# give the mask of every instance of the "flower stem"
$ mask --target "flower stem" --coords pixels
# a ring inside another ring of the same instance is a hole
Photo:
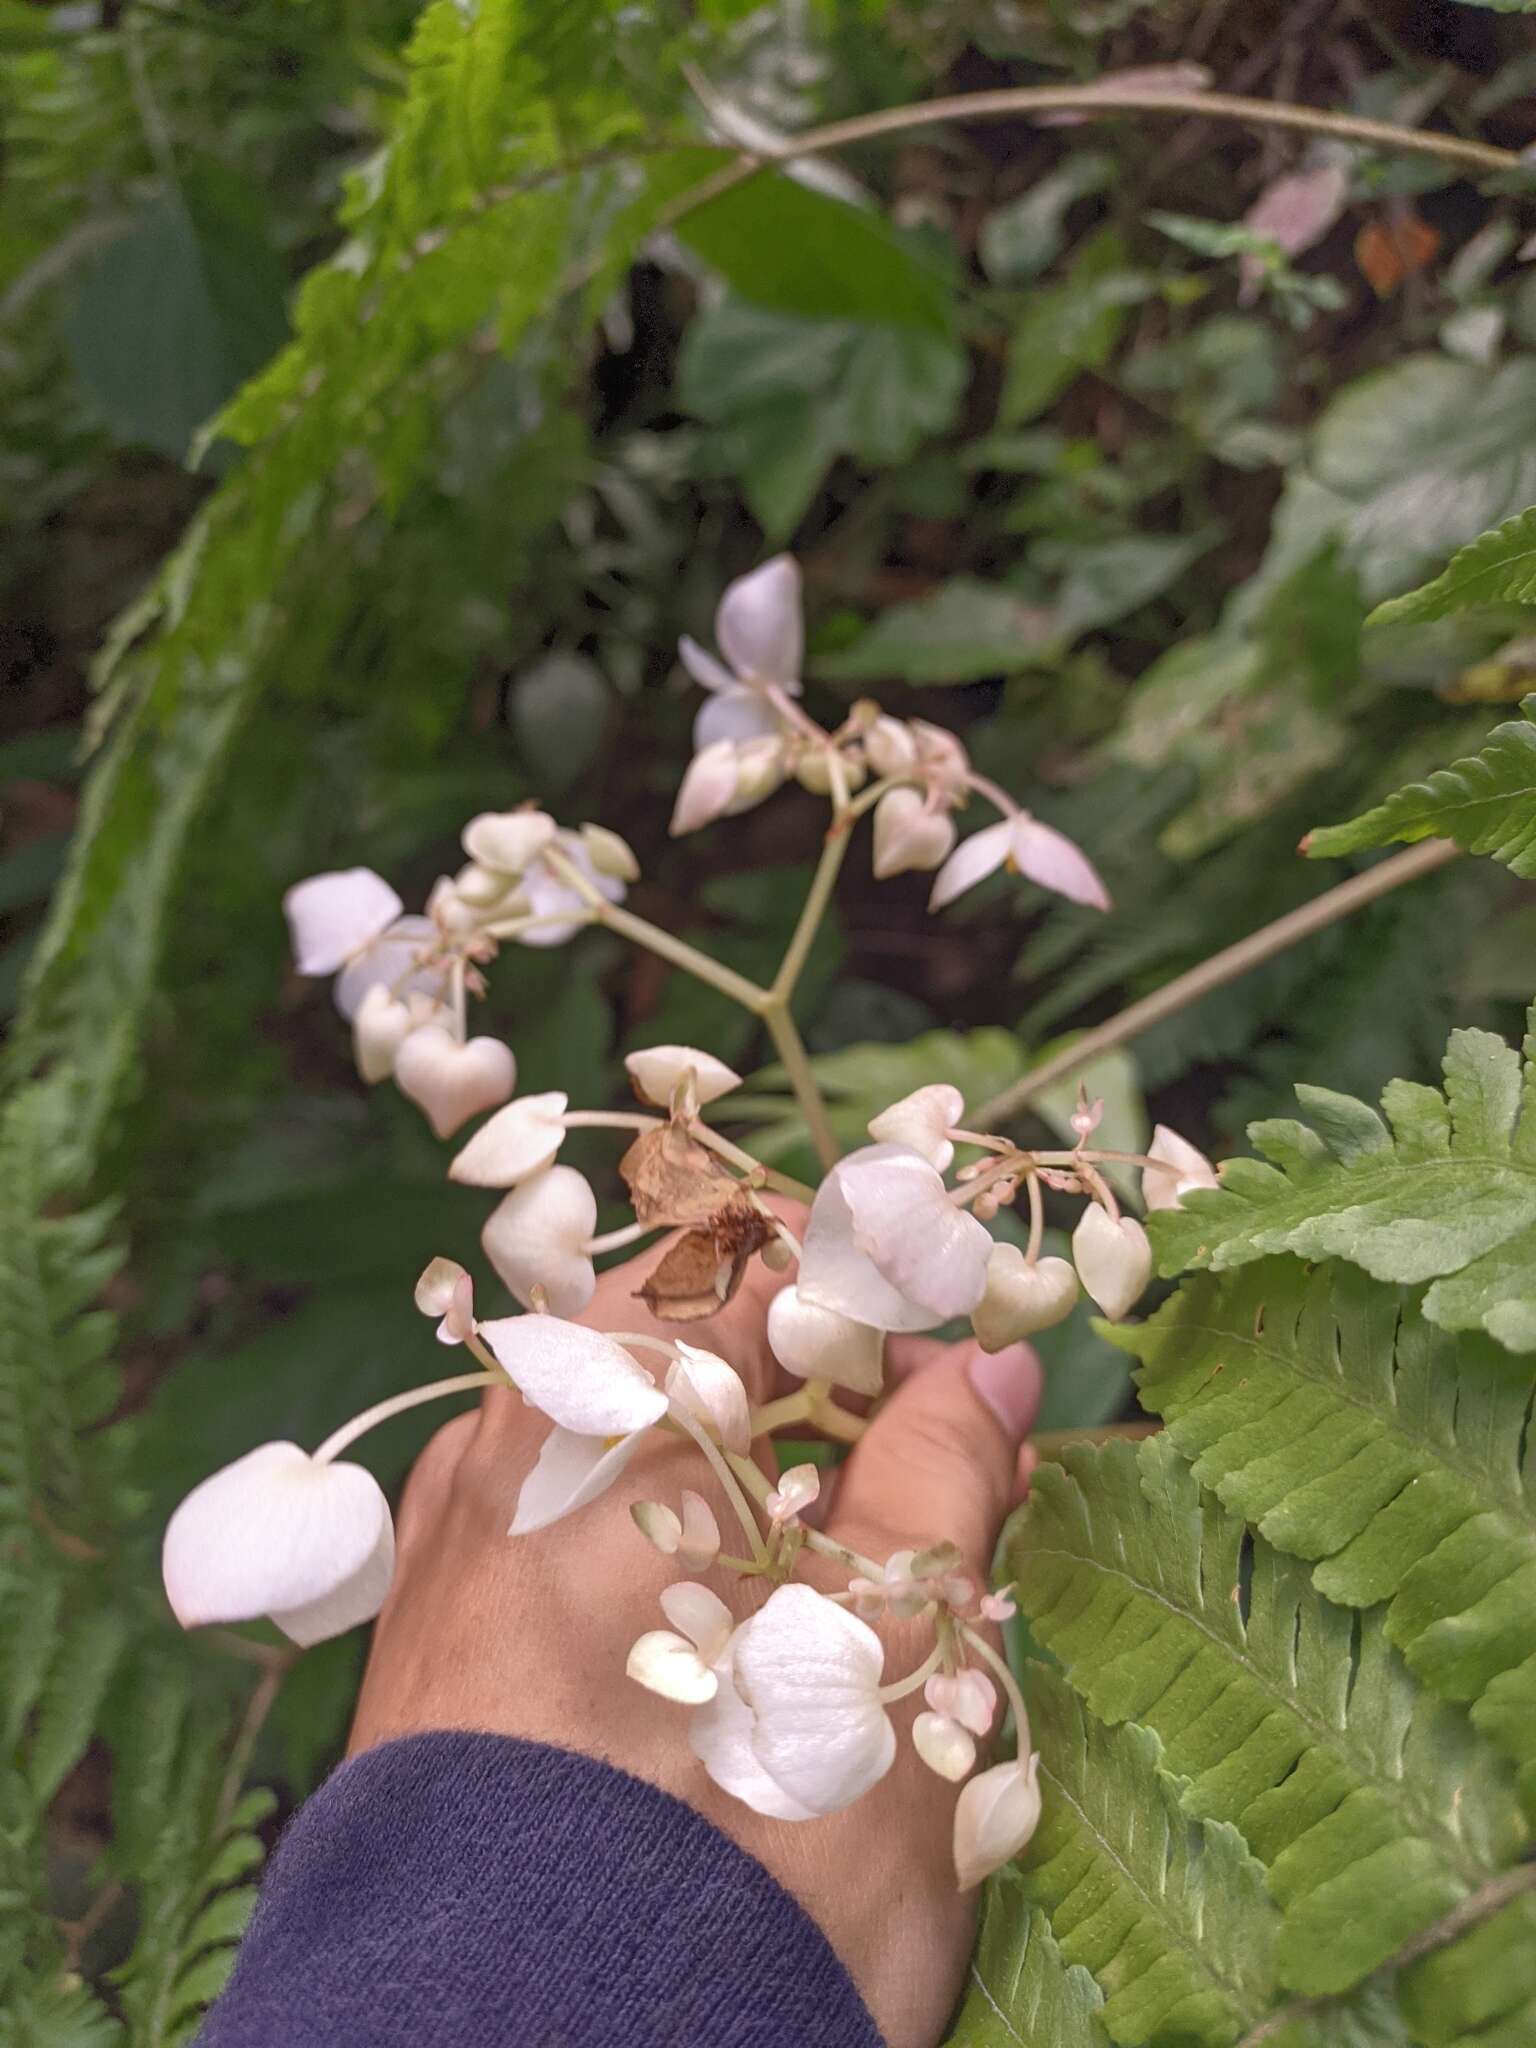
[[[750,1460],[740,1460],[724,1452],[711,1439],[700,1424],[678,1403],[673,1410],[672,1417],[694,1440],[707,1458],[749,1540],[749,1544],[754,1563],[760,1568],[768,1563],[768,1553],[755,1515],[736,1475],[743,1464],[756,1471]]]
[[[434,1383],[408,1390],[378,1403],[356,1416],[333,1432],[313,1454],[313,1463],[327,1464],[369,1430],[401,1413],[440,1397],[493,1384],[507,1384],[502,1372],[482,1371],[457,1375]]]
[[[711,985],[753,1013],[760,1015],[768,996],[760,986],[665,930],[609,901],[590,882],[557,848],[548,848],[541,857],[554,873],[582,896],[595,920]]]
[[[779,998],[770,998],[760,1013],[785,1070],[821,1164],[827,1170],[836,1164],[841,1155],[841,1149],[831,1127],[826,1106],[800,1034],[786,1005]]]
[[[981,1633],[969,1625],[962,1625],[960,1632],[967,1645],[987,1663],[999,1679],[1014,1714],[1017,1747],[1021,1755],[1029,1748],[1029,1718],[1021,1690],[1008,1662]]]
[[[832,825],[827,833],[813,878],[794,930],[769,990],[770,999],[787,1009],[828,908],[850,840],[845,808],[834,813]]]
[[[927,1658],[903,1679],[880,1688],[878,1696],[882,1704],[888,1706],[921,1689],[940,1666],[943,1659],[943,1645],[940,1641],[934,1647]]]
[[[651,1234],[661,1225],[638,1221],[594,1237],[584,1244],[583,1251],[587,1256],[592,1257],[623,1248]]]
[[[1027,1264],[1032,1267],[1037,1263],[1043,1238],[1044,1224],[1044,1205],[1037,1175],[1032,1172],[1025,1176],[1030,1215],[1029,1236],[1025,1255]]]

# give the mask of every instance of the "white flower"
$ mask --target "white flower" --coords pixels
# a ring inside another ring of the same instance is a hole
[[[1153,1259],[1145,1229],[1135,1219],[1122,1216],[1116,1222],[1098,1203],[1089,1203],[1076,1227],[1072,1242],[1074,1259],[1083,1287],[1110,1320],[1120,1320],[1141,1296],[1151,1278]]]
[[[1163,1162],[1167,1170],[1142,1169],[1142,1191],[1145,1206],[1149,1212],[1179,1207],[1185,1194],[1196,1188],[1214,1188],[1220,1185],[1216,1170],[1204,1154],[1166,1125],[1158,1124],[1155,1129],[1147,1157]]]
[[[504,877],[521,875],[531,863],[557,839],[556,822],[543,812],[524,810],[504,813],[482,813],[472,819],[461,834],[461,842],[470,859],[481,868],[495,871]]]
[[[1026,1762],[1020,1759],[995,1766],[966,1783],[957,1802],[954,1826],[954,1858],[960,1890],[970,1889],[1023,1851],[1036,1829],[1042,1808],[1038,1779],[1039,1754],[1031,1754]]]
[[[777,1488],[765,1497],[763,1504],[774,1526],[794,1525],[802,1512],[820,1496],[820,1473],[814,1464],[806,1463],[788,1469],[780,1477]]]
[[[786,755],[782,738],[761,736],[740,741],[721,738],[701,747],[693,757],[679,787],[669,828],[671,836],[684,836],[726,815],[737,815],[763,801],[779,787],[784,779]]]
[[[399,1091],[423,1109],[437,1137],[450,1137],[470,1117],[506,1101],[515,1086],[516,1064],[510,1048],[498,1040],[484,1035],[461,1043],[445,1025],[431,1022],[412,1031],[400,1045],[394,1060],[394,1075]]]
[[[916,739],[909,727],[898,719],[882,714],[875,719],[863,736],[863,748],[870,766],[879,777],[909,775],[915,772],[919,757]]]
[[[585,895],[541,856],[523,872],[522,891],[528,902],[528,914],[539,922],[517,935],[518,943],[535,947],[551,947],[564,944],[593,919],[592,907]],[[580,833],[560,829],[546,848],[556,851],[606,902],[621,903],[626,893],[625,883],[617,874],[598,869]]]
[[[768,1343],[778,1363],[801,1379],[824,1379],[866,1395],[878,1394],[883,1383],[884,1332],[806,1299],[797,1285],[780,1288],[769,1305],[766,1322]]]
[[[355,1063],[360,1077],[371,1086],[392,1076],[396,1055],[407,1036],[424,1022],[433,1021],[428,998],[416,997],[413,1002],[429,1007],[426,1015],[416,1014],[412,1001],[393,998],[385,985],[376,983],[368,988],[353,1021],[353,1047]]]
[[[400,917],[348,961],[333,984],[333,998],[340,1013],[349,1021],[355,1020],[370,990],[380,985],[397,1000],[419,996],[439,1004],[448,990],[449,968],[441,953],[441,936],[431,919],[420,916]]]
[[[283,906],[290,930],[297,971],[306,977],[333,974],[382,934],[399,916],[404,905],[389,884],[369,868],[357,868],[320,874],[293,885],[284,895]]]
[[[883,1330],[909,1332],[929,1329],[957,1315],[969,1314],[983,1294],[992,1239],[983,1226],[950,1200],[938,1171],[913,1149],[879,1143],[848,1155],[828,1173],[816,1196],[807,1225],[798,1285],[802,1298]]]
[[[473,1281],[465,1269],[450,1259],[439,1257],[431,1261],[418,1279],[414,1293],[415,1306],[423,1314],[440,1319],[436,1334],[439,1341],[448,1345],[460,1344],[475,1331]]]
[[[166,1529],[162,1558],[164,1584],[172,1608],[183,1627],[269,1617],[294,1641],[305,1646],[327,1639],[377,1615],[391,1582],[394,1554],[393,1528],[386,1498],[371,1473],[352,1463],[318,1463],[295,1443],[277,1442],[260,1446],[202,1482],[182,1501]]]
[[[715,1668],[725,1653],[735,1623],[729,1609],[710,1589],[695,1583],[683,1582],[668,1587],[661,1593],[661,1606],[674,1629],[647,1632],[633,1644],[626,1665],[626,1675],[660,1696],[686,1704],[702,1705],[715,1697],[720,1683]]]
[[[737,1690],[734,1679],[734,1655],[743,1631],[737,1631],[714,1669],[718,1687],[713,1698],[690,1717],[689,1745],[715,1783],[758,1813],[771,1818],[799,1822],[816,1818],[814,1810],[785,1791],[760,1763],[753,1746],[755,1716]]]
[[[664,1108],[669,1106],[679,1085],[690,1077],[694,1099],[700,1107],[716,1100],[740,1085],[741,1077],[718,1058],[695,1048],[673,1044],[643,1048],[626,1056],[624,1063],[642,1101]]]
[[[668,1400],[651,1375],[613,1338],[550,1315],[527,1315],[482,1323],[480,1333],[523,1398],[556,1423],[520,1492],[510,1534],[533,1533],[592,1500],[614,1482],[634,1454],[645,1432],[667,1412]]]
[[[531,1176],[501,1201],[482,1227],[482,1246],[502,1281],[525,1307],[533,1306],[535,1287],[543,1287],[549,1309],[557,1316],[576,1316],[588,1305],[596,1288],[595,1268],[586,1247],[596,1229],[597,1203],[589,1182],[572,1168],[554,1164]]]
[[[563,1120],[569,1101],[563,1092],[555,1091],[512,1100],[491,1117],[456,1155],[449,1168],[449,1179],[462,1184],[483,1187],[510,1188],[551,1164],[560,1150],[567,1129]]]
[[[884,1655],[882,1641],[866,1623],[802,1583],[780,1587],[734,1638],[732,1665],[735,1688],[752,1714],[751,1747],[756,1759],[779,1790],[815,1814],[828,1814],[851,1804],[886,1774],[896,1754],[896,1736],[880,1694]]]
[[[1072,1312],[1078,1297],[1078,1277],[1072,1265],[1064,1259],[1047,1256],[1030,1265],[1019,1246],[1002,1241],[996,1244],[988,1260],[986,1291],[972,1313],[973,1330],[983,1349],[994,1354],[1027,1336],[1060,1323]]]
[[[924,871],[938,868],[954,848],[957,830],[949,812],[932,808],[919,790],[903,784],[886,792],[875,806],[873,826],[873,873],[877,879],[887,879],[908,871]]]
[[[1110,900],[1099,875],[1087,857],[1066,836],[1022,812],[971,835],[951,854],[936,878],[930,897],[930,909],[939,909],[1004,865],[1070,900],[1102,910],[1109,909]]]
[[[959,1124],[966,1110],[962,1093],[950,1084],[929,1084],[916,1090],[887,1107],[867,1125],[870,1136],[878,1142],[900,1144],[918,1152],[941,1174],[947,1171],[954,1158],[954,1145],[946,1135],[949,1129]]]
[[[667,1371],[665,1386],[673,1414],[685,1414],[704,1427],[708,1434],[734,1455],[747,1456],[751,1445],[751,1405],[744,1383],[734,1369],[717,1355],[683,1341],[677,1341],[677,1357]]]
[[[975,1763],[976,1749],[974,1738],[954,1720],[936,1711],[924,1711],[917,1716],[912,1729],[913,1744],[921,1760],[940,1776],[952,1782],[963,1779]]]
[[[780,555],[727,586],[715,615],[716,639],[728,668],[684,636],[678,653],[691,674],[712,696],[699,713],[693,734],[696,752],[721,740],[738,741],[777,733],[781,720],[764,693],[768,686],[798,696],[803,645],[799,567],[789,555]]]

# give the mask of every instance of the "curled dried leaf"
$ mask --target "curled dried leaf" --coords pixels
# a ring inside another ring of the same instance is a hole
[[[713,1316],[737,1291],[751,1257],[773,1236],[773,1222],[748,1199],[734,1194],[730,1201],[706,1221],[686,1230],[667,1250],[637,1294],[653,1316],[662,1321],[689,1322]]]
[[[716,1157],[675,1124],[642,1132],[620,1161],[620,1173],[625,1182],[638,1220],[645,1225],[690,1225],[707,1223],[732,1201],[738,1185]]]

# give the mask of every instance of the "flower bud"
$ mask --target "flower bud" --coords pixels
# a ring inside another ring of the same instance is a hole
[[[824,1379],[866,1395],[877,1395],[883,1382],[883,1332],[804,1298],[797,1286],[789,1284],[774,1295],[767,1313],[767,1337],[775,1359],[789,1372],[805,1380]]]
[[[680,1410],[701,1424],[726,1450],[741,1457],[749,1454],[752,1437],[750,1403],[740,1375],[724,1360],[710,1352],[681,1341],[677,1345],[678,1357],[668,1370],[664,1386],[675,1414]]]
[[[764,1499],[764,1506],[775,1526],[796,1523],[801,1512],[819,1497],[820,1489],[819,1471],[815,1465],[808,1463],[792,1467],[781,1475],[777,1488]]]
[[[398,1050],[416,1025],[409,1004],[390,995],[385,985],[377,984],[369,988],[358,1009],[353,1025],[353,1051],[358,1074],[371,1086],[386,1079],[392,1074]]]
[[[1031,1265],[1018,1245],[998,1243],[988,1261],[986,1291],[972,1315],[973,1330],[984,1351],[995,1353],[1026,1337],[1062,1322],[1072,1312],[1078,1297],[1078,1277],[1068,1260],[1048,1256]]]
[[[940,1776],[951,1782],[956,1782],[965,1777],[975,1763],[976,1749],[974,1738],[952,1719],[937,1711],[923,1711],[917,1716],[912,1729],[913,1745],[922,1761]]]
[[[521,810],[504,813],[481,813],[470,821],[463,831],[461,843],[472,861],[485,868],[512,875],[521,874],[554,840],[557,828],[552,818],[538,810]]]
[[[996,1688],[986,1674],[972,1666],[951,1675],[938,1672],[926,1682],[925,1695],[928,1704],[937,1712],[945,1715],[976,1736],[985,1736],[990,1730],[996,1711],[997,1699]]]
[[[1148,1157],[1162,1163],[1167,1170],[1142,1169],[1142,1190],[1145,1206],[1149,1212],[1179,1207],[1185,1194],[1196,1188],[1214,1188],[1220,1185],[1216,1170],[1206,1156],[1166,1125],[1158,1124],[1148,1149]]]
[[[869,1135],[878,1142],[901,1144],[919,1152],[942,1175],[953,1161],[954,1146],[945,1133],[964,1116],[965,1104],[961,1091],[949,1084],[927,1084],[888,1106],[868,1124]]]
[[[679,1518],[673,1510],[663,1504],[649,1501],[631,1503],[630,1513],[635,1526],[651,1545],[663,1555],[675,1555],[681,1542],[682,1526]]]
[[[437,1137],[448,1138],[476,1113],[506,1101],[515,1086],[516,1066],[511,1049],[499,1040],[480,1036],[461,1044],[443,1024],[430,1023],[413,1030],[398,1048],[394,1064],[395,1081],[403,1094],[423,1109]]]
[[[605,827],[591,823],[580,826],[580,836],[593,866],[598,872],[630,883],[640,875],[639,862],[627,842],[617,833]]]
[[[720,1060],[696,1048],[674,1045],[661,1045],[641,1049],[626,1056],[624,1064],[641,1099],[654,1106],[668,1108],[678,1087],[691,1076],[694,1098],[699,1107],[711,1103],[740,1085],[741,1077]]]
[[[504,899],[516,894],[516,883],[505,873],[481,866],[473,861],[462,866],[453,880],[453,887],[460,900],[484,913],[494,908],[501,909]]]
[[[954,846],[957,831],[949,812],[930,808],[921,791],[905,785],[887,791],[874,808],[873,872],[877,879],[888,879],[906,871],[935,869],[943,863]]]
[[[785,772],[783,739],[778,736],[759,736],[734,743],[735,781],[734,790],[726,809],[728,815],[737,815],[757,805],[775,792],[783,782]]]
[[[814,795],[829,795],[833,788],[832,756],[835,751],[840,754],[845,786],[850,792],[861,786],[867,773],[862,755],[822,745],[807,745],[799,753],[795,763],[795,777],[802,787]]]
[[[669,828],[670,836],[684,836],[714,821],[724,815],[733,802],[737,787],[736,747],[730,740],[719,740],[703,747],[693,756],[679,787]]]
[[[1026,1762],[1020,1759],[995,1766],[966,1783],[957,1802],[954,1826],[954,1858],[960,1890],[969,1890],[1022,1852],[1037,1827],[1042,1807],[1038,1780],[1038,1754],[1031,1754]],[[1027,1731],[1020,1731],[1021,1739],[1027,1739]]]
[[[452,938],[463,938],[478,928],[483,919],[483,912],[460,897],[453,881],[446,877],[440,877],[428,898],[427,913],[439,930]]]
[[[572,1168],[553,1164],[525,1181],[501,1201],[483,1226],[481,1244],[503,1283],[526,1308],[533,1305],[535,1287],[543,1289],[549,1310],[557,1317],[574,1317],[587,1307],[595,1290],[595,1269],[585,1247],[596,1227],[597,1203],[588,1181]]]
[[[1134,1219],[1123,1216],[1113,1221],[1101,1206],[1092,1202],[1084,1212],[1073,1234],[1073,1256],[1083,1287],[1111,1321],[1121,1319],[1146,1289],[1152,1273],[1152,1252],[1144,1227]]]
[[[451,1345],[460,1344],[475,1331],[473,1282],[468,1272],[454,1261],[439,1257],[433,1259],[421,1274],[414,1291],[414,1304],[423,1314],[440,1319],[436,1334],[440,1342]]]
[[[875,773],[881,777],[911,775],[918,765],[918,747],[913,733],[903,721],[881,713],[870,725],[863,738],[864,752]]]

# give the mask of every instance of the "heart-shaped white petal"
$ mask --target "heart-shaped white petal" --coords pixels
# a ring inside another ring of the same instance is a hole
[[[1010,848],[1010,823],[1005,820],[977,832],[962,842],[947,859],[937,875],[929,899],[929,909],[938,910],[1003,866],[1008,859]]]
[[[905,785],[889,790],[875,806],[873,838],[873,873],[877,879],[887,879],[908,871],[926,871],[940,867],[953,849],[957,832],[950,812],[930,808],[922,792]]]
[[[679,1340],[678,1357],[667,1371],[665,1387],[674,1412],[681,1409],[698,1421],[729,1452],[746,1457],[751,1447],[750,1403],[742,1379],[726,1361],[700,1348]]]
[[[412,1032],[402,1043],[395,1057],[394,1072],[398,1089],[423,1109],[437,1137],[448,1138],[470,1117],[506,1101],[515,1086],[516,1064],[510,1048],[500,1041],[483,1035],[460,1044],[449,1030],[440,1024],[428,1024]]]
[[[872,1396],[880,1391],[883,1381],[884,1332],[807,1299],[799,1287],[792,1284],[777,1291],[769,1306],[766,1325],[769,1347],[783,1368],[803,1379],[825,1379],[859,1393]]]
[[[924,1711],[917,1716],[912,1729],[913,1744],[921,1760],[941,1777],[955,1783],[965,1777],[975,1762],[976,1749],[973,1737],[953,1720],[941,1713]]]
[[[658,1421],[667,1412],[668,1398],[634,1356],[611,1337],[552,1315],[526,1315],[484,1322],[480,1331],[501,1365],[526,1400],[563,1428],[588,1437],[607,1438],[626,1435]]]
[[[279,1442],[262,1445],[201,1483],[181,1502],[165,1532],[162,1557],[163,1578],[171,1607],[184,1627],[269,1616],[295,1641],[306,1646],[342,1632],[376,1614],[388,1589],[393,1567],[393,1529],[387,1501],[370,1472],[351,1463],[318,1464],[296,1444]]]
[[[794,558],[783,553],[727,586],[717,610],[715,624],[719,649],[740,679],[798,686],[803,647],[800,570]]]
[[[713,1699],[718,1689],[718,1678],[701,1657],[695,1646],[683,1636],[662,1629],[643,1634],[632,1646],[626,1664],[626,1676],[659,1696],[682,1704],[701,1705]]]
[[[392,1075],[399,1048],[417,1025],[408,1002],[391,996],[384,984],[376,983],[368,989],[358,1009],[353,1024],[354,1059],[360,1077],[372,1086]]]
[[[753,1714],[752,1750],[771,1778],[793,1799],[824,1815],[852,1803],[887,1773],[896,1754],[896,1735],[879,1695],[884,1653],[880,1639],[867,1624],[803,1584],[781,1586],[734,1640],[734,1682]]]
[[[557,1090],[509,1101],[478,1130],[455,1157],[449,1168],[449,1178],[463,1185],[509,1189],[550,1164],[558,1154],[567,1130],[563,1121],[569,1096]]]
[[[530,1535],[591,1503],[615,1482],[639,1449],[645,1433],[639,1430],[618,1440],[582,1435],[556,1426],[545,1438],[537,1461],[523,1483],[508,1533],[512,1536]]]
[[[1073,1255],[1082,1286],[1110,1320],[1119,1320],[1140,1298],[1152,1276],[1153,1257],[1146,1233],[1139,1221],[1123,1216],[1113,1222],[1103,1208],[1094,1202],[1087,1207],[1075,1229],[1072,1241]]]
[[[539,811],[517,811],[506,813],[483,813],[472,819],[462,833],[462,843],[465,851],[478,866],[508,875],[519,875],[554,841],[557,828],[553,819]]]
[[[690,1716],[689,1744],[715,1784],[765,1817],[799,1822],[816,1818],[814,1809],[795,1799],[769,1775],[752,1748],[755,1717],[736,1689],[733,1676],[734,1649],[740,1630],[715,1670],[719,1687],[713,1699]]]
[[[1166,1170],[1142,1169],[1142,1192],[1148,1212],[1179,1207],[1185,1194],[1196,1188],[1216,1188],[1220,1180],[1213,1165],[1204,1154],[1168,1126],[1159,1123],[1155,1130],[1146,1156],[1162,1163]]]
[[[965,1105],[961,1091],[949,1084],[927,1084],[889,1106],[868,1124],[869,1135],[878,1142],[898,1143],[919,1152],[942,1175],[954,1159],[954,1146],[945,1133],[962,1121]]]
[[[304,976],[323,976],[340,970],[353,955],[374,940],[401,914],[402,901],[386,881],[367,867],[321,874],[297,883],[286,892],[282,902],[289,925],[297,971]]]
[[[694,1096],[700,1107],[716,1100],[740,1085],[741,1077],[717,1057],[690,1046],[662,1045],[641,1049],[626,1056],[624,1064],[643,1100],[658,1107],[668,1107],[679,1084],[691,1073]]]
[[[971,1314],[974,1332],[983,1349],[994,1354],[1025,1337],[1060,1323],[1072,1312],[1078,1297],[1078,1277],[1069,1261],[1049,1255],[1030,1265],[1021,1247],[1003,1241],[995,1246],[988,1260],[986,1292]]]
[[[798,1285],[803,1298],[884,1330],[909,1332],[929,1329],[953,1316],[969,1314],[983,1294],[992,1239],[983,1226],[950,1201],[940,1174],[915,1151],[897,1145],[874,1145],[851,1153],[828,1173],[816,1196],[807,1225]]]
[[[597,1203],[590,1185],[577,1170],[556,1164],[531,1176],[499,1203],[482,1228],[482,1245],[501,1279],[524,1306],[533,1306],[535,1288],[543,1288],[547,1308],[554,1316],[573,1317],[588,1305],[595,1290],[595,1268],[584,1248],[596,1229]]]
[[[1041,1812],[1037,1753],[1026,1760],[999,1764],[967,1782],[957,1802],[954,1825],[954,1857],[960,1890],[970,1889],[1023,1851],[1035,1831]]]

